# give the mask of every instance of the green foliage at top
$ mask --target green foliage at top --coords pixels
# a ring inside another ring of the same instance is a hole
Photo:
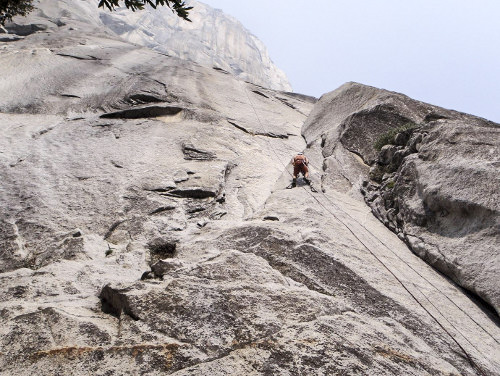
[[[127,8],[133,10],[131,11],[142,10],[147,5],[149,5],[155,9],[159,6],[167,6],[179,17],[187,21],[192,21],[188,18],[189,14],[189,11],[193,8],[186,5],[184,1],[180,0],[100,0],[98,7],[107,8],[111,11],[120,6],[120,2]],[[11,21],[14,16],[25,16],[34,9],[33,4],[34,0],[0,0],[0,25],[4,25],[7,21]]]
[[[14,16],[18,15],[22,16],[26,16],[26,15],[33,10],[33,0],[0,0],[0,25],[4,25],[7,21],[11,21]]]
[[[174,13],[181,18],[187,21],[192,21],[188,18],[189,12],[193,7],[188,7],[183,0],[178,0],[100,0],[98,7],[107,8],[111,11],[120,6],[120,2],[123,2],[126,8],[130,9],[135,12],[137,10],[142,10],[147,5],[149,5],[155,9],[160,5],[163,6],[167,5]]]
[[[380,151],[383,146],[394,143],[394,139],[397,134],[414,128],[418,126],[417,124],[409,122],[399,127],[390,129],[390,130],[383,134],[375,141],[374,146],[376,150]]]

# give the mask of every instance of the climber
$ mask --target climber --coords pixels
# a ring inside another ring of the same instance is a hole
[[[303,179],[306,183],[306,184],[310,185],[309,175],[309,171],[308,166],[309,162],[306,156],[301,152],[299,152],[292,160],[291,162],[294,167],[293,176],[293,180],[291,186],[292,187],[296,187],[296,180],[299,173],[302,173],[303,177]]]

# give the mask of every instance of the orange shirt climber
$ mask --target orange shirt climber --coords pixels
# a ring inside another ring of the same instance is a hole
[[[292,161],[292,165],[294,166],[293,178],[296,179],[299,173],[302,173],[305,178],[308,178],[309,174],[309,171],[307,166],[309,162],[306,156],[302,153],[298,153],[293,159]]]
[[[310,185],[309,175],[309,171],[308,167],[309,161],[307,157],[301,152],[300,152],[293,158],[291,162],[294,167],[293,176],[293,180],[291,185],[290,188],[296,187],[297,177],[301,172],[303,176],[303,180],[307,183],[306,184]]]

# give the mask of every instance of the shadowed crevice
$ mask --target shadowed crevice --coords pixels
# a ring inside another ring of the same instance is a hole
[[[127,289],[113,289],[110,285],[106,285],[102,290],[99,296],[101,303],[101,310],[105,313],[110,314],[120,319],[121,314],[124,313],[131,317],[133,320],[138,321],[139,317],[135,314],[131,310],[127,295],[125,294],[134,287]]]
[[[133,108],[104,114],[99,117],[102,118],[127,119],[150,118],[154,117],[167,116],[171,116],[176,115],[182,111],[183,109],[179,107],[163,106],[146,106],[148,107]]]
[[[227,119],[228,122],[236,128],[248,134],[255,136],[263,136],[272,138],[287,139],[289,138],[289,134],[277,134],[273,132],[256,132],[249,130],[242,126],[234,122],[233,120]]]

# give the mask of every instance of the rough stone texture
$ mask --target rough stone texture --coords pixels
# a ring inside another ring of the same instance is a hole
[[[194,7],[190,14],[191,24],[177,17],[166,7],[160,7],[155,11],[138,12],[120,11],[113,13],[101,12],[100,16],[103,23],[126,40],[160,51],[169,55],[196,62],[205,66],[211,66],[223,72],[228,72],[242,79],[267,87],[278,90],[291,91],[291,87],[284,72],[274,65],[265,46],[257,37],[252,34],[236,19],[231,16],[200,2],[189,0],[187,4]]]
[[[357,84],[347,84],[331,93],[324,95],[309,118],[303,132],[310,144],[316,139],[326,140],[321,150],[323,158],[328,162],[335,158],[339,148],[355,153],[371,166],[370,176],[375,182],[365,181],[362,190],[375,215],[407,242],[414,252],[465,288],[477,294],[500,312],[500,199],[498,188],[500,184],[500,161],[500,125],[486,120],[415,101],[403,95]],[[387,131],[410,124],[415,127],[399,133],[378,152],[374,147],[376,140]],[[350,172],[345,176],[359,188],[359,177]],[[345,170],[340,162],[331,167],[327,162],[326,174],[332,168]]]
[[[220,72],[132,45],[81,20],[32,34],[2,46],[0,61],[0,250],[0,373],[7,375],[164,375],[266,375],[329,374],[360,375],[496,375],[499,369],[500,333],[497,316],[411,252],[401,240],[374,217],[351,181],[362,179],[370,168],[326,131],[331,118],[341,117],[320,102],[306,122],[314,102],[311,98],[261,88]],[[284,189],[290,183],[290,156],[304,148],[311,161],[312,181],[326,192],[313,194],[300,180],[297,189]],[[307,135],[308,147],[300,135],[303,121]],[[363,96],[364,87],[356,87],[352,96]],[[356,139],[345,136],[349,145],[356,145]]]
[[[382,160],[378,160],[377,170],[389,170],[377,185],[367,185],[367,200],[373,208],[375,215],[394,231],[400,234],[418,255],[469,290],[475,292],[500,312],[500,255],[499,251],[500,237],[500,206],[498,200],[498,189],[500,182],[499,168],[500,164],[496,157],[500,151],[500,126],[472,118],[467,121],[439,120],[417,129],[413,133],[412,138],[402,142],[401,146],[388,146],[382,153]],[[397,150],[389,159],[385,150]]]
[[[147,47],[159,52],[216,69],[222,73],[230,73],[244,80],[277,90],[289,91],[293,90],[285,74],[273,63],[265,45],[236,19],[219,9],[215,9],[203,3],[192,0],[185,1],[188,5],[193,6],[189,16],[192,22],[188,22],[179,18],[166,6],[160,6],[155,10],[148,6],[142,11],[133,12],[123,7],[112,12],[97,8],[96,1],[66,0],[40,0],[37,4],[37,9],[30,15],[31,23],[27,23],[21,19],[7,25],[7,31],[20,37],[31,34],[37,31],[65,27],[67,24],[76,29],[80,26],[73,21],[83,22],[98,28],[106,27],[108,31],[132,43]],[[3,40],[7,42],[13,39],[2,36]]]

